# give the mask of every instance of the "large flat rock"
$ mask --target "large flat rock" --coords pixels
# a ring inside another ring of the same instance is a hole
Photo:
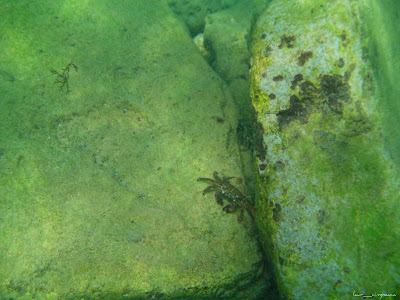
[[[31,299],[120,298],[208,298],[252,299],[264,289],[265,283],[259,280],[262,269],[262,258],[255,239],[249,234],[252,230],[249,217],[239,224],[234,213],[226,214],[216,202],[212,193],[201,195],[207,185],[196,181],[197,177],[211,177],[214,169],[222,175],[239,177],[231,182],[243,190],[236,138],[236,114],[232,99],[223,82],[206,63],[181,24],[177,21],[169,7],[162,1],[42,1],[38,2],[12,1],[1,6],[0,123],[0,295],[4,298]],[[68,86],[53,82],[59,80],[53,69],[61,75],[64,68],[69,69]]]

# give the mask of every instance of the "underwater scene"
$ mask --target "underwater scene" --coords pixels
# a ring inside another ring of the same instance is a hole
[[[288,299],[399,299],[400,283],[400,1],[391,0],[0,0],[0,299],[231,299],[235,300]]]

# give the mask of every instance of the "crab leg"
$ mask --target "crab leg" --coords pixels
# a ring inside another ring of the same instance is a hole
[[[202,177],[198,178],[197,179],[198,182],[201,181],[210,183],[218,185],[218,182],[213,179],[209,178],[200,178]]]
[[[218,172],[216,171],[214,171],[213,175],[216,181],[216,182],[220,183],[224,182],[222,180],[218,175]]]
[[[202,194],[204,195],[208,192],[210,192],[213,188],[215,190],[219,187],[215,186],[211,185],[212,186],[209,186],[203,190]]]
[[[239,222],[243,220],[244,213],[244,209],[242,208],[241,207],[240,212],[237,217],[237,218]]]

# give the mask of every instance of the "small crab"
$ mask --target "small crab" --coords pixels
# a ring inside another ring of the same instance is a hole
[[[227,213],[233,212],[236,208],[240,208],[240,214],[238,215],[238,219],[240,222],[243,218],[244,210],[245,209],[252,215],[253,210],[253,206],[250,202],[249,197],[244,195],[242,192],[232,185],[229,181],[236,177],[227,177],[223,176],[222,179],[218,176],[218,172],[214,171],[213,175],[214,179],[210,178],[198,178],[197,181],[201,181],[206,182],[212,184],[202,191],[204,196],[207,192],[215,191],[215,198],[217,203],[223,206],[223,199],[229,200],[229,204],[223,207],[223,211]]]

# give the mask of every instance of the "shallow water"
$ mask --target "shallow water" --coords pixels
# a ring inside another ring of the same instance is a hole
[[[227,214],[218,203],[218,185],[211,193],[201,194],[208,185],[196,182],[199,177],[213,178],[213,171],[231,179],[232,185],[254,202],[258,194],[254,166],[254,154],[262,145],[262,137],[254,137],[256,116],[251,105],[249,75],[252,35],[256,21],[270,1],[134,1],[18,1],[0,1],[0,243],[0,296],[6,299],[120,298],[259,299],[278,297],[274,278],[261,247],[258,232],[249,213],[244,210],[244,220],[239,222],[240,207]],[[398,26],[400,6],[395,0],[364,7],[362,22],[366,23],[373,69],[378,83],[379,107],[386,114],[382,124],[387,156],[400,163],[400,87],[400,36]],[[229,197],[224,197],[224,206],[230,203]]]

